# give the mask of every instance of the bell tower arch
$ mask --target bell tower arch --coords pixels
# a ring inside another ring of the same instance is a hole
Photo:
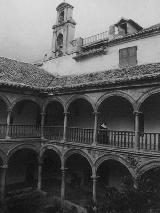
[[[53,57],[56,57],[64,55],[69,53],[72,52],[72,46],[71,41],[75,40],[74,39],[75,33],[75,27],[76,23],[73,19],[72,17],[73,15],[73,6],[65,2],[63,2],[56,8],[57,12],[57,17],[56,24],[52,26],[53,31],[52,48]]]

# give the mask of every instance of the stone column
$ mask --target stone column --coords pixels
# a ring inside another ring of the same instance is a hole
[[[98,176],[95,175],[97,174],[93,174],[91,177],[93,182],[93,193],[92,197],[93,195],[93,201],[95,205],[97,202],[96,189],[96,184]]]
[[[44,112],[42,112],[41,115],[41,139],[44,139],[44,125],[45,117],[46,113]]]
[[[133,187],[136,189],[138,189],[138,177],[134,177],[136,178],[133,178]]]
[[[10,128],[11,114],[12,112],[9,108],[7,116],[7,121],[6,134],[6,139],[9,139],[10,138],[9,133]]]
[[[42,162],[43,161],[39,160],[38,165],[38,176],[37,189],[38,190],[40,191],[42,186]]]
[[[63,139],[64,143],[67,139],[67,127],[68,115],[69,113],[68,112],[64,112],[64,126]]]
[[[65,198],[65,178],[66,168],[62,167],[61,170],[61,200],[62,206],[64,204]]]
[[[98,116],[99,112],[95,111],[94,114],[95,115],[94,120],[94,127],[93,140],[93,145],[96,145],[97,143],[97,141],[98,137],[97,139],[98,133]]]
[[[135,141],[134,148],[137,149],[139,148],[139,138],[140,140],[139,135],[140,131],[139,133],[140,128],[139,123],[139,117],[141,113],[139,112],[134,112],[135,120],[135,139],[134,143]]]
[[[2,206],[5,202],[5,198],[6,188],[6,176],[8,165],[3,165],[2,167],[1,165],[0,171],[1,169],[0,174],[1,174],[0,177],[0,199]]]

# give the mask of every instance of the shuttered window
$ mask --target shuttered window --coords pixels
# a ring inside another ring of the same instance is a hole
[[[120,67],[133,66],[137,64],[137,46],[133,46],[133,47],[124,48],[119,50],[119,63]]]

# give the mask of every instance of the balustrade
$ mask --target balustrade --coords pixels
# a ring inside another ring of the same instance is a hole
[[[9,132],[9,136],[12,138],[40,138],[41,136],[41,130],[40,126],[34,125],[10,125]]]
[[[98,143],[101,144],[111,145],[112,146],[126,148],[133,148],[134,136],[134,132],[128,131],[120,131],[104,130],[99,130],[98,133]]]
[[[93,131],[95,130],[87,128],[86,129],[82,128],[69,127],[71,128],[67,128],[67,140],[72,142],[85,143],[89,143],[89,144],[93,142]]]
[[[134,148],[135,138],[135,133],[131,131],[123,131],[103,130],[98,130],[97,133],[97,140],[98,144],[109,145],[107,146],[126,148]],[[73,142],[90,144],[94,142],[94,129],[89,128],[67,127],[66,130],[66,140],[70,142]],[[12,138],[40,138],[42,133],[42,129],[41,126],[33,125],[10,125],[9,132],[9,137]],[[138,149],[150,151],[160,151],[160,133],[140,133],[139,136]],[[44,126],[43,128],[43,132],[44,138],[51,140],[63,140],[64,134],[64,127],[62,126]],[[0,139],[5,138],[7,129],[7,124],[0,124]]]
[[[156,151],[160,151],[160,133],[144,133],[142,134],[141,132],[140,136],[139,147],[139,149],[150,150]]]
[[[8,124],[0,124],[0,138],[5,138],[6,137],[7,125]]]
[[[61,140],[63,139],[63,135],[64,127],[62,126],[44,126],[43,129],[44,133],[43,133],[45,138],[52,140]]]

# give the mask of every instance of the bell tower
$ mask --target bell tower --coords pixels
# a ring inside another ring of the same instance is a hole
[[[57,12],[57,17],[56,24],[52,26],[53,32],[52,49],[53,57],[57,57],[72,52],[72,46],[71,41],[75,40],[74,39],[75,31],[75,27],[76,23],[73,19],[72,17],[73,13],[73,6],[65,2],[63,2],[56,8]]]

